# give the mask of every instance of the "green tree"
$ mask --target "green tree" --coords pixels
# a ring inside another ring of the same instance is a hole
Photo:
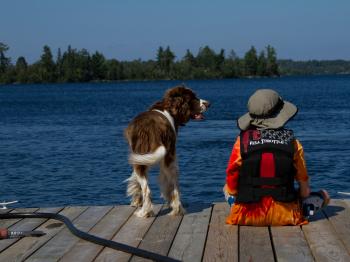
[[[187,49],[186,52],[185,57],[184,55],[183,61],[187,63],[192,67],[195,67],[196,65],[196,59],[192,53],[191,53],[189,49]]]
[[[55,77],[56,72],[55,71],[55,64],[53,60],[53,56],[51,52],[51,50],[46,44],[43,48],[43,54],[41,55],[40,64],[40,77],[42,82],[53,82],[56,80]]]
[[[163,64],[164,50],[162,46],[160,46],[157,51],[156,59],[157,61],[158,66],[162,67]]]
[[[216,66],[215,64],[216,70],[218,70],[222,71],[225,60],[225,50],[223,49],[222,48],[216,58]]]
[[[22,56],[21,56],[17,59],[15,67],[16,75],[16,81],[20,83],[26,83],[28,80],[28,65],[24,57]]]
[[[166,78],[171,78],[171,71],[173,67],[174,64],[175,54],[171,51],[169,46],[166,47],[165,51],[163,47],[159,47],[157,51],[157,56],[156,54],[157,60],[157,73],[158,77],[163,79]]]
[[[255,76],[257,72],[257,66],[258,62],[256,49],[253,45],[246,53],[244,57],[245,71],[245,75],[248,76]]]
[[[56,78],[58,81],[62,81],[63,75],[63,71],[62,64],[63,60],[62,57],[61,50],[62,49],[58,48],[56,62]]]
[[[267,69],[266,71],[267,64],[267,60],[265,56],[265,52],[263,51],[261,51],[258,58],[257,71],[257,75],[260,76],[266,76],[267,74]]]
[[[228,58],[224,61],[222,69],[222,77],[227,78],[234,78],[239,76],[239,59],[234,50],[231,50],[229,56],[228,54]]]
[[[169,46],[168,45],[164,52],[164,69],[166,72],[169,77],[169,75],[170,74],[173,64],[174,64],[175,54],[171,51]]]
[[[86,82],[90,81],[93,77],[92,66],[92,57],[91,59],[89,52],[85,49],[84,49],[77,51],[74,55],[74,63],[75,67],[74,68],[74,74],[76,81],[81,82]],[[100,77],[102,78],[100,79],[104,79],[104,75]],[[103,74],[105,73],[104,71]]]
[[[208,46],[203,47],[205,48],[200,48],[198,54],[196,58],[196,62],[197,61],[199,66],[204,68],[208,70],[214,69],[216,67],[217,61],[217,56],[215,52]]]
[[[6,57],[5,53],[9,50],[9,47],[5,44],[1,42],[0,43],[0,82],[9,82],[9,80],[7,76],[8,71],[10,68],[11,62],[10,58]]]
[[[108,80],[112,80],[113,81],[122,79],[122,67],[119,61],[115,59],[110,59],[112,60],[108,60],[106,66],[107,67],[107,71],[106,76]]]
[[[277,61],[277,55],[275,50],[272,46],[268,45],[266,48],[267,52],[267,57],[266,74],[269,76],[278,76],[280,75],[278,66]]]
[[[70,44],[67,49],[68,50],[64,52],[62,56],[62,74],[61,81],[64,82],[77,82],[77,78],[75,73],[76,61],[76,50],[71,48]]]
[[[218,69],[218,55],[208,46],[203,47],[205,48],[200,48],[198,54],[196,58],[197,64],[198,65],[194,73],[194,78],[203,78],[205,79],[216,78],[220,77],[220,73]]]
[[[92,55],[91,60],[91,64],[92,80],[103,80],[105,79],[106,67],[106,62],[105,58],[102,54],[97,51]]]

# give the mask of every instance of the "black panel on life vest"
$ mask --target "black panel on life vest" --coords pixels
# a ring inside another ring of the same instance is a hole
[[[242,166],[239,174],[237,202],[247,203],[258,202],[264,196],[271,196],[278,201],[289,202],[296,199],[296,192],[294,186],[294,180],[295,170],[293,165],[294,147],[294,136],[292,130],[282,129],[277,130],[268,129],[264,130],[248,130],[241,132],[240,136],[241,142],[241,148]]]

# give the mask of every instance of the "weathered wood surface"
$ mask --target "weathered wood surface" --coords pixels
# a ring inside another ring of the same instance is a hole
[[[272,244],[270,238],[269,231],[269,227],[259,227],[243,226],[239,226],[239,259],[242,261],[274,261],[274,257]]]
[[[70,233],[68,229],[64,229],[61,231],[46,243],[42,248],[38,250],[26,260],[30,261],[43,261],[41,262],[57,261],[76,244],[80,239]],[[85,211],[74,221],[77,228],[81,230],[86,231],[90,230],[112,207],[90,207]]]
[[[89,233],[96,236],[107,239],[111,239],[131,216],[135,210],[135,208],[128,206],[118,206],[120,207],[115,207],[94,227]],[[93,261],[94,259],[103,248],[102,246],[82,240],[80,240],[68,253],[64,255],[60,261],[85,261],[83,262]]]
[[[0,261],[23,261],[44,245],[46,243],[60,231],[64,228],[64,224],[56,220],[51,219],[46,222],[36,229],[37,230],[42,231],[47,234],[39,238],[29,237],[23,238],[19,240],[16,244],[11,246],[0,254]],[[67,207],[59,213],[65,216],[74,222],[75,218],[79,216],[83,212],[88,208],[86,207]]]
[[[212,207],[199,207],[195,206],[187,209],[188,213],[184,216],[173,243],[169,253],[169,257],[175,258],[184,261],[189,261],[194,262],[201,261],[206,240],[208,228],[209,223],[212,209]]]
[[[314,261],[312,254],[309,248],[308,244],[300,227],[296,226],[282,226],[280,227],[271,227],[271,234],[276,255],[276,258],[278,262],[285,261],[292,261],[309,262]]]
[[[133,215],[124,225],[121,229],[115,236],[112,241],[120,242],[134,247],[137,247],[147,232],[154,221],[155,217],[144,218],[140,218]],[[110,261],[129,261],[131,254],[119,251],[109,248],[105,248],[95,260],[99,262],[105,261],[103,262]],[[157,216],[162,207],[161,205],[155,205],[153,211]]]
[[[199,261],[350,261],[350,200],[334,200],[323,212],[319,213],[312,219],[310,224],[300,227],[252,227],[225,225],[225,219],[230,210],[226,203],[217,203],[213,205],[187,207],[188,212],[185,216],[172,217],[166,214],[170,211],[163,205],[154,205],[155,216],[148,218],[139,218],[134,215],[135,208],[128,206],[76,207],[56,208],[0,210],[0,213],[7,212],[50,212],[62,214],[70,218],[77,227],[94,235],[151,251],[184,261],[194,262]],[[47,234],[39,238],[29,237],[20,239],[0,240],[0,261],[123,261],[148,261],[138,257],[119,251],[97,245],[75,237],[60,221],[43,219],[1,219],[0,227],[5,227],[11,230],[41,230]]]
[[[319,262],[328,261],[350,261],[350,254],[346,249],[343,243],[340,239],[341,236],[338,235],[331,222],[327,218],[323,212],[319,212],[313,217],[308,225],[302,227],[304,233],[307,241],[310,247],[312,253],[316,261],[321,261]],[[331,207],[331,206],[327,208],[328,211]],[[333,203],[332,206],[336,206]]]
[[[219,203],[214,205],[210,222],[206,245],[203,258],[203,261],[238,261],[238,226],[226,225],[225,223],[225,219],[229,212],[229,206],[225,203]]]

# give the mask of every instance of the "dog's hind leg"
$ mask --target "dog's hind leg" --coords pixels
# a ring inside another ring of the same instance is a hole
[[[173,210],[168,214],[171,215],[182,215],[186,212],[181,203],[180,198],[178,179],[179,172],[178,169],[177,161],[175,160],[169,164],[167,165],[166,163],[162,162],[160,168],[161,168],[160,177],[160,182],[164,198],[168,201],[170,202],[170,206]]]
[[[127,191],[127,196],[131,197],[131,201],[130,205],[134,207],[141,207],[142,205],[143,198],[142,197],[142,193],[141,186],[138,180],[135,170],[133,170],[133,172],[130,177],[126,180],[128,182]]]
[[[145,217],[154,216],[153,207],[151,199],[151,193],[150,189],[148,185],[147,172],[147,166],[135,165],[134,168],[134,172],[135,170],[137,180],[140,185],[142,194],[143,203],[142,208],[135,213],[138,217]]]

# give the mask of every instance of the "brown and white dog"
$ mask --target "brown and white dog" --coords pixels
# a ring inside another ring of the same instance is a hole
[[[151,198],[151,192],[148,183],[147,170],[153,165],[160,163],[160,173],[159,180],[163,198],[169,203],[172,210],[169,215],[180,215],[184,213],[180,198],[178,177],[179,173],[176,156],[176,139],[179,126],[183,126],[191,119],[203,119],[203,114],[209,106],[209,102],[198,98],[192,90],[183,86],[178,86],[171,89],[167,90],[162,100],[157,102],[147,111],[140,114],[134,118],[125,130],[125,136],[129,144],[131,152],[129,158],[129,162],[133,168],[133,172],[128,180],[127,194],[132,198],[131,203],[132,206],[143,207],[135,213],[140,217],[147,217],[153,215],[153,208]]]

